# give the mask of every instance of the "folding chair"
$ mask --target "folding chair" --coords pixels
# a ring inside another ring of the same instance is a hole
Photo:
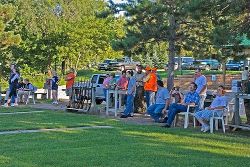
[[[29,102],[30,97],[33,101],[33,104],[35,104],[35,96],[33,91],[28,91],[27,99],[26,102],[26,106]]]
[[[174,123],[174,127],[176,126],[177,118],[179,115],[185,116],[184,117],[184,128],[187,128],[189,123],[189,116],[192,116],[193,118],[193,123],[194,127],[196,127],[196,123],[194,115],[195,111],[196,113],[197,106],[195,105],[196,106],[192,105],[188,105],[187,107],[187,111],[185,112],[181,112],[176,115]],[[192,111],[192,108],[194,112],[190,112]]]

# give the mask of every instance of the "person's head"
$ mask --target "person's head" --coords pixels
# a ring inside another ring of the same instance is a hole
[[[225,93],[225,87],[222,85],[220,85],[217,90],[217,93],[220,95],[224,95]]]
[[[151,72],[151,69],[148,65],[145,69],[145,70],[147,74]]]
[[[138,65],[137,68],[137,72],[140,72],[138,73],[142,72],[142,65]]]
[[[174,87],[173,86],[172,91],[179,91],[180,89],[180,87],[178,86]]]
[[[157,68],[155,67],[153,67],[152,70],[152,72],[156,73],[157,72]]]
[[[16,66],[13,62],[10,66],[11,71],[14,71],[12,70],[16,68]]]
[[[126,75],[126,70],[123,70],[122,72],[122,76],[125,77]]]
[[[133,72],[134,71],[131,70],[127,71],[127,77],[129,77],[129,78],[133,76]]]
[[[248,71],[249,70],[248,66],[245,66],[244,70]]]
[[[164,87],[164,85],[163,81],[159,80],[157,80],[157,83],[158,87]]]
[[[195,91],[197,88],[197,84],[196,84],[193,82],[191,82],[189,88],[190,91]]]
[[[55,70],[53,70],[52,73],[53,76],[57,76],[57,74]]]
[[[69,71],[69,73],[75,73],[75,70],[72,68],[70,68]]]
[[[24,83],[27,84],[29,83],[29,79],[27,77],[25,80],[24,78]]]
[[[200,76],[202,75],[202,72],[200,68],[199,68],[195,70],[195,76],[199,77]]]
[[[106,74],[106,78],[110,77],[110,74]]]

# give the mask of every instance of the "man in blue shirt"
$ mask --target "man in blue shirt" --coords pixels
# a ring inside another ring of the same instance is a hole
[[[199,109],[204,109],[204,102],[206,97],[207,85],[207,80],[205,76],[203,74],[202,76],[201,69],[196,69],[194,79],[194,81],[197,86],[196,92],[200,95]]]
[[[147,110],[148,114],[153,118],[155,122],[159,122],[159,118],[161,117],[163,112],[165,112],[169,105],[169,98],[170,100],[169,92],[166,87],[165,89],[162,81],[160,80],[158,80],[157,83],[158,88],[156,96],[156,103],[151,105]]]
[[[211,105],[205,109],[195,113],[194,115],[196,118],[202,125],[201,131],[206,132],[210,129],[209,125],[206,122],[210,120],[210,117],[212,117],[214,111],[215,116],[221,116],[223,114],[223,110],[227,105],[227,99],[225,95],[225,91],[224,86],[223,87],[222,85],[218,87],[217,92],[216,98],[212,101]]]
[[[168,113],[168,117],[166,125],[162,126],[169,128],[171,125],[177,113],[182,112],[186,112],[187,110],[187,106],[190,105],[198,105],[199,103],[200,97],[198,93],[196,92],[197,86],[194,82],[192,82],[189,87],[190,90],[186,95],[183,103],[174,103],[170,105]]]
[[[126,107],[124,111],[124,114],[120,116],[122,117],[120,118],[123,118],[132,117],[131,113],[132,115],[134,108],[134,99],[136,91],[136,80],[134,76],[133,78],[133,71],[131,70],[132,71],[127,71],[127,76],[129,80],[128,84],[127,97],[126,103]]]

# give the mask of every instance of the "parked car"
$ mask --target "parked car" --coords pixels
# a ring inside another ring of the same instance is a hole
[[[96,96],[95,100],[97,104],[100,104],[105,100],[103,88],[103,85],[102,85],[105,78],[106,78],[106,74],[93,74],[90,81],[93,85],[93,88],[94,86],[96,91],[95,94]],[[92,86],[87,82],[75,82],[74,85],[74,87],[76,87],[87,86],[85,85]],[[117,81],[118,81],[120,77],[120,75],[115,75],[116,82]],[[86,97],[90,99],[92,97]],[[92,94],[87,94],[90,95]]]
[[[108,70],[114,71],[112,70],[121,70],[119,71],[128,70],[135,70],[140,63],[141,62],[135,62],[130,58],[125,57],[122,59],[118,59],[114,61],[109,62],[108,67],[107,66]]]
[[[181,65],[182,69],[186,70],[190,70],[193,64],[194,60],[194,58],[192,57],[181,57]]]
[[[108,64],[113,60],[111,59],[107,59],[102,62],[104,63],[99,63],[98,66],[98,70],[108,70]]]
[[[181,60],[181,65],[182,69],[191,69],[191,65],[193,64],[194,58],[192,57],[181,57],[180,56]],[[177,57],[174,58],[175,63],[174,70],[177,70],[179,66],[178,64],[179,58],[179,57]],[[168,68],[168,64],[166,64],[165,69],[166,71]]]
[[[104,100],[105,99],[103,89],[103,85],[102,87],[103,82],[106,77],[106,74],[93,74],[91,78],[91,82],[96,89],[96,102],[97,104],[101,104]],[[120,77],[120,75],[116,75],[115,77],[117,82]]]
[[[226,70],[240,70],[238,71],[243,70],[244,65],[244,61],[238,61],[232,60],[228,60],[228,62],[226,64]]]
[[[190,68],[194,69],[201,68],[199,69],[206,70],[220,70],[222,69],[222,65],[221,64],[218,60],[214,59],[205,59],[203,60],[198,60],[194,61],[192,67]]]

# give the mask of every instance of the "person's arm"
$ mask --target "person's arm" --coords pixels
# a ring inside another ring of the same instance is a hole
[[[202,84],[203,86],[199,93],[200,94],[204,92],[206,90],[207,86],[207,81],[205,75],[202,81]]]
[[[162,111],[164,113],[166,113],[166,111],[170,103],[170,98],[166,100],[165,106]]]
[[[146,75],[143,79],[143,82],[147,82],[150,78],[151,75],[150,74]]]
[[[12,83],[17,79],[19,78],[18,74],[15,74],[13,78],[11,79],[11,83]]]

